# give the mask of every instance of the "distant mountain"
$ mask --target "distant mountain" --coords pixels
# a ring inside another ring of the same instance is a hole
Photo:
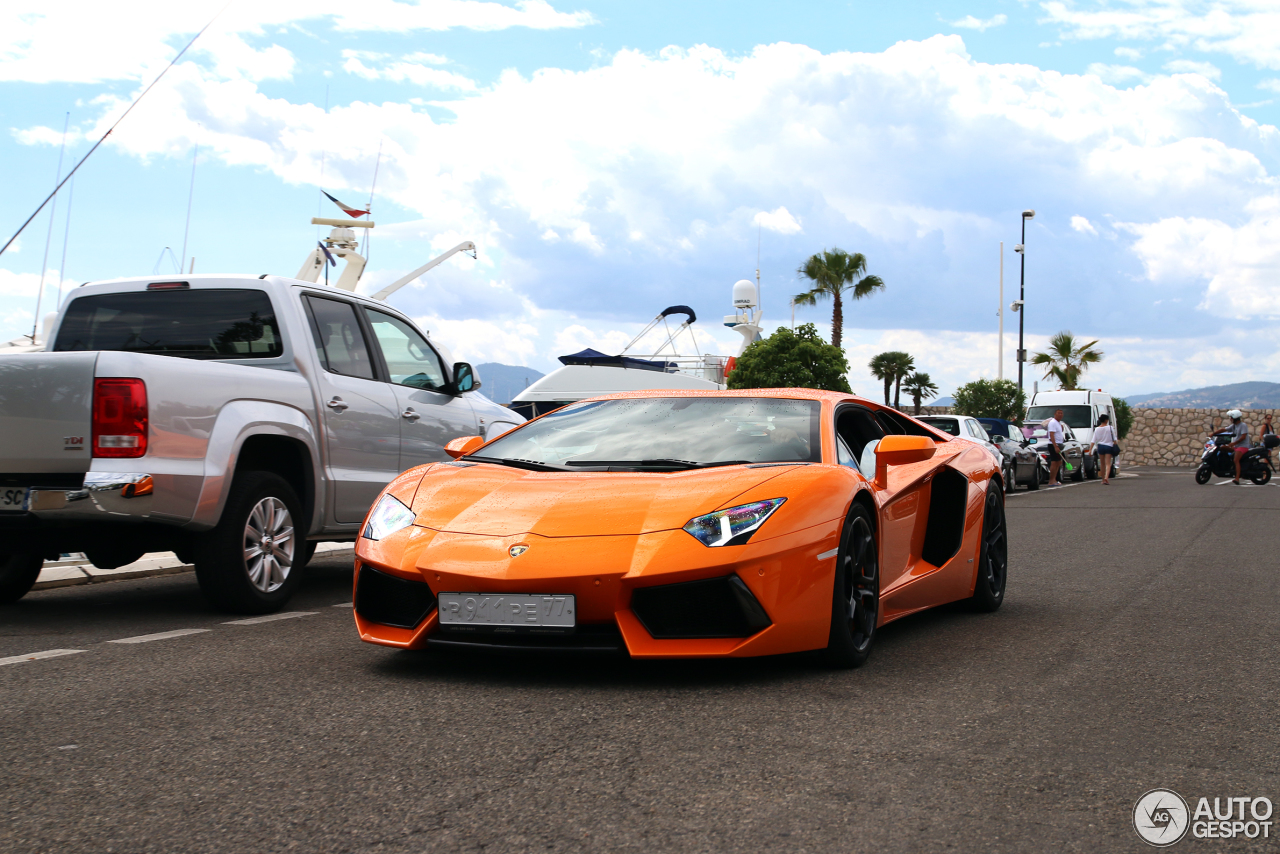
[[[475,366],[482,382],[482,393],[493,401],[504,405],[509,403],[526,387],[544,376],[544,374],[534,369],[521,366],[513,366],[497,363],[483,363]]]
[[[1280,383],[1261,381],[1246,382],[1163,393],[1130,396],[1124,399],[1132,406],[1138,408],[1216,408],[1221,409],[1234,408],[1249,409],[1280,408]]]
[[[954,399],[951,397],[941,397],[924,403],[923,405],[945,407],[954,406]]]

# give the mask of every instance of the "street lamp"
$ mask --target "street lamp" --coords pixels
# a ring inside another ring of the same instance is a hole
[[[1020,257],[1020,288],[1019,299],[1011,308],[1019,314],[1019,345],[1017,353],[1019,390],[1023,389],[1023,367],[1026,360],[1026,352],[1024,344],[1025,312],[1025,244],[1026,222],[1035,217],[1035,212],[1032,208],[1023,211],[1021,216],[1022,228],[1022,242],[1015,247],[1015,251]]]

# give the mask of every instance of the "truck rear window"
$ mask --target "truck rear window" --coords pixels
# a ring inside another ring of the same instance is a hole
[[[279,357],[284,351],[275,315],[268,295],[261,290],[233,289],[203,289],[115,293],[79,297],[69,304],[54,344],[54,351],[127,351],[205,360],[267,358]]]

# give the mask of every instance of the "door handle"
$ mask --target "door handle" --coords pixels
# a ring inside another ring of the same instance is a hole
[[[402,413],[402,417],[412,422],[419,420],[421,416],[410,407],[403,412]]]
[[[328,401],[326,405],[333,410],[337,412],[341,412],[350,407],[344,402],[340,396],[335,396]]]

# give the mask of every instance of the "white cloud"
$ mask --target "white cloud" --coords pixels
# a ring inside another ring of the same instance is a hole
[[[1164,64],[1163,68],[1172,73],[1192,73],[1199,74],[1211,80],[1217,81],[1221,79],[1222,74],[1221,70],[1211,63],[1186,60],[1174,60]]]
[[[1095,75],[1105,82],[1116,85],[1122,85],[1132,81],[1144,82],[1152,79],[1150,75],[1138,68],[1130,66],[1100,63],[1092,63],[1087,66],[1087,73]]]
[[[1275,34],[1280,31],[1280,7],[1264,0],[1216,0],[1210,3],[1191,0],[1126,0],[1121,4],[1112,4],[1102,0],[1085,0],[1079,3],[1061,0],[1040,3],[1046,15],[1042,22],[1058,24],[1064,37],[1084,40],[1117,39],[1157,42],[1161,48],[1186,49],[1225,54],[1240,62],[1261,68],[1280,69],[1280,41]]]
[[[1002,13],[987,19],[979,19],[972,15],[968,15],[959,20],[951,22],[952,27],[977,30],[981,32],[993,27],[1001,26],[1007,22],[1007,16]]]
[[[781,206],[770,212],[762,211],[756,214],[752,221],[763,228],[780,234],[789,235],[798,233],[802,231],[802,227],[799,221],[789,212],[785,206]]]
[[[1130,47],[1122,46],[1114,49],[1114,55],[1132,61],[1136,61],[1144,57],[1144,53],[1142,50]]]
[[[1279,93],[1280,93],[1280,79],[1274,78],[1269,78],[1261,81],[1257,84],[1257,88]]]
[[[1097,236],[1098,232],[1094,226],[1086,217],[1075,215],[1071,217],[1070,222],[1072,229],[1081,233]]]
[[[441,64],[441,57],[420,54],[383,64],[381,68],[372,68],[364,64],[359,52],[344,50],[344,70],[367,80],[381,79],[396,82],[409,82],[419,86],[430,86],[435,88],[465,92],[475,92],[478,88],[476,82],[463,75],[432,66]]]

